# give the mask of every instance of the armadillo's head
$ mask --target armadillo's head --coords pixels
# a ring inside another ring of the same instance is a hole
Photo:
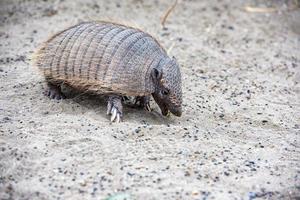
[[[182,106],[181,108],[182,100],[181,77],[180,69],[177,62],[175,58],[171,59],[166,57],[156,68],[153,68],[151,74],[155,87],[155,92],[152,94],[156,102],[159,106],[164,116],[168,114],[169,111],[177,116],[181,116],[182,112]]]

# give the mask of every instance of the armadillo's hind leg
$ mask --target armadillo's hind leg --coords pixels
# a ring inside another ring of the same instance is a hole
[[[59,99],[64,99],[65,97],[63,93],[62,94],[60,85],[56,85],[51,83],[47,83],[47,87],[44,92],[45,95],[50,97],[52,99],[61,100]]]
[[[148,111],[151,112],[150,101],[150,96],[139,96],[137,97],[136,97],[135,101],[135,105],[139,106],[137,107],[143,108]]]
[[[107,115],[111,114],[111,121],[120,122],[122,121],[123,113],[122,98],[121,96],[111,95],[113,96],[109,96],[108,100],[107,109]]]

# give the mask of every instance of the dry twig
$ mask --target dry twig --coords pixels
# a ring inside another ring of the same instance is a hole
[[[276,8],[271,7],[267,8],[254,7],[250,6],[246,6],[244,7],[245,11],[249,12],[258,13],[269,13],[278,11],[278,9]]]
[[[163,28],[165,27],[165,23],[167,19],[167,18],[170,14],[175,8],[178,2],[178,0],[175,0],[174,4],[168,8],[164,15],[161,17],[161,24]]]
[[[270,13],[279,11],[279,8],[271,7],[262,8],[260,7],[246,6],[244,7],[245,11],[255,13]],[[287,8],[287,11],[291,11],[296,9],[299,8],[299,3],[298,1],[300,0],[294,0],[294,5]]]
[[[175,45],[175,43],[174,41],[168,49],[167,52],[168,56],[174,47]]]

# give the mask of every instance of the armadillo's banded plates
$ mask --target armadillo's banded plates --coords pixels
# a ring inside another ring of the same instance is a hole
[[[48,81],[57,81],[64,82],[76,88],[92,90],[102,93],[112,93],[128,95],[147,95],[154,89],[150,77],[151,69],[157,65],[161,59],[167,56],[165,52],[155,39],[148,34],[137,29],[117,24],[104,22],[89,22],[79,24],[61,32],[52,37],[45,43],[44,47],[39,50],[36,64],[43,72]]]

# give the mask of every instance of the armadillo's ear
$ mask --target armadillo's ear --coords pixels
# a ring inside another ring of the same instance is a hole
[[[162,73],[159,69],[153,68],[151,72],[151,75],[154,80],[159,81],[162,77]]]

